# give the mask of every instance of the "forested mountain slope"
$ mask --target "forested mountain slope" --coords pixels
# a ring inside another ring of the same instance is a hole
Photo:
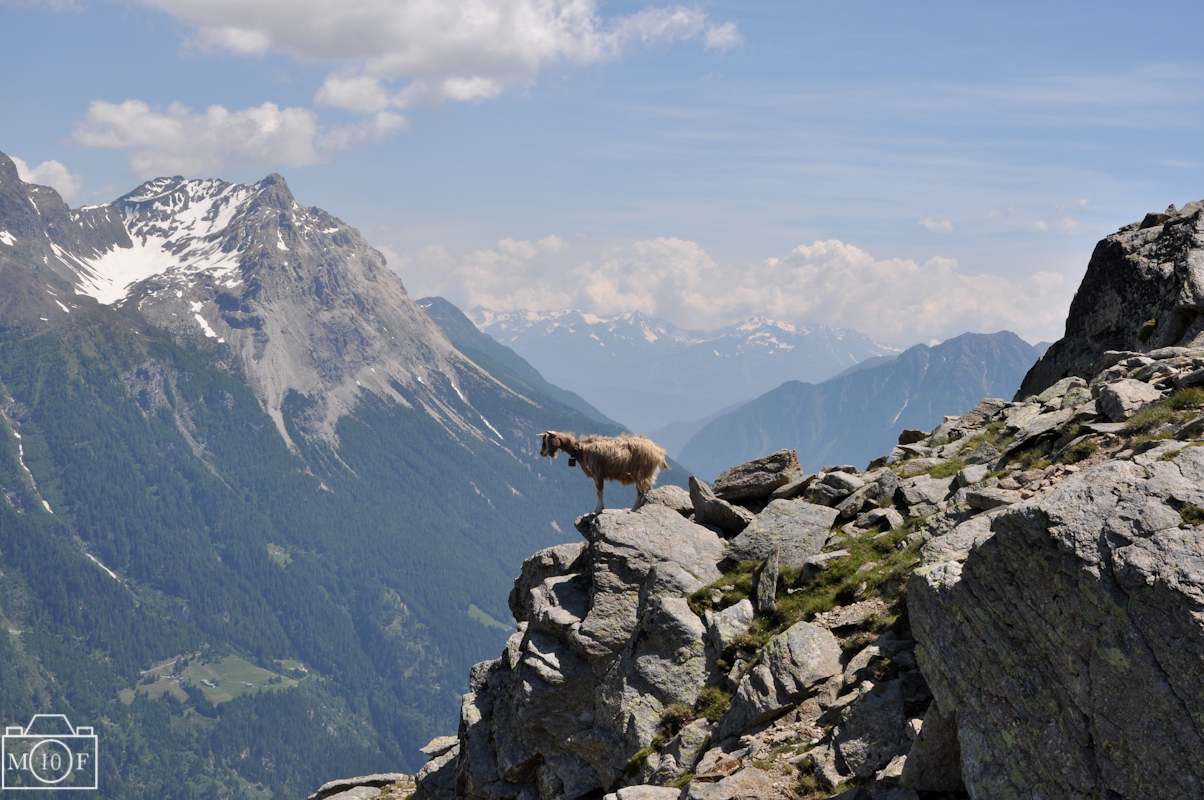
[[[584,429],[594,424],[566,406],[549,407],[502,384],[459,353],[355,230],[319,209],[299,206],[278,175],[251,186],[175,178],[152,181],[111,204],[72,211],[51,189],[22,183],[11,161],[0,154],[0,515],[0,716],[12,726],[37,713],[65,713],[78,725],[95,725],[100,742],[101,798],[302,797],[332,775],[416,767],[415,749],[454,718],[467,667],[497,649],[511,627],[506,595],[523,557],[533,549],[572,539],[571,520],[594,503],[592,485],[576,471],[538,457],[533,433],[547,428]]]

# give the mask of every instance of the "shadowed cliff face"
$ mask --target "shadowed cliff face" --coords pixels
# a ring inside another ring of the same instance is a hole
[[[1099,242],[1093,253],[1085,275],[1071,305],[1063,338],[1049,349],[1027,375],[1016,396],[1020,398],[1039,393],[1062,378],[1072,375],[1088,378],[1098,357],[1107,350],[1148,351],[1163,347],[1191,343],[1204,329],[1204,206],[1197,202],[1171,214],[1149,214],[1142,223],[1131,223]]]

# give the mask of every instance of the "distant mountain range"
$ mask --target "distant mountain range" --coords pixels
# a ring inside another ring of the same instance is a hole
[[[820,382],[868,358],[898,353],[897,349],[876,343],[857,331],[817,326],[797,326],[760,317],[708,332],[680,329],[667,322],[635,312],[606,318],[577,310],[496,312],[478,306],[466,313],[479,329],[516,351],[550,381],[585,397],[605,415],[645,434],[677,421],[701,420],[739,402],[746,401],[790,379]]]
[[[852,464],[862,469],[869,460],[890,450],[904,428],[931,430],[946,416],[964,413],[983,397],[1011,398],[1044,349],[1028,344],[1009,331],[992,334],[964,334],[935,346],[917,345],[900,354],[862,363],[827,381],[818,384],[789,381],[703,426],[681,449],[678,457],[701,477],[711,480],[727,467],[783,448],[796,449],[804,470],[814,471],[826,465]]]

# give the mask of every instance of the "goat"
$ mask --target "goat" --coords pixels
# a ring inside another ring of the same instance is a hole
[[[588,436],[578,439],[574,434],[546,431],[540,434],[542,439],[541,456],[555,458],[562,449],[570,456],[569,466],[579,463],[586,476],[595,479],[598,501],[594,514],[603,511],[603,488],[605,480],[617,481],[624,485],[636,484],[637,497],[631,511],[638,510],[646,501],[646,494],[654,487],[660,469],[670,469],[665,459],[665,450],[643,436],[622,435],[618,437]]]

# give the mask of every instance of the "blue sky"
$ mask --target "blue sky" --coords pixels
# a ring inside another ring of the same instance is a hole
[[[22,159],[31,178],[62,187],[74,205],[108,201],[163,171],[251,182],[274,170],[285,175],[301,203],[321,206],[361,229],[387,256],[414,295],[441,293],[456,303],[504,309],[578,307],[604,314],[638,310],[690,327],[715,327],[754,314],[855,328],[900,346],[973,330],[1013,329],[1032,341],[1058,337],[1066,308],[1097,239],[1150,211],[1204,197],[1202,8],[1199,4],[798,2],[680,5],[578,0],[148,0],[144,2],[0,3],[0,151]]]

